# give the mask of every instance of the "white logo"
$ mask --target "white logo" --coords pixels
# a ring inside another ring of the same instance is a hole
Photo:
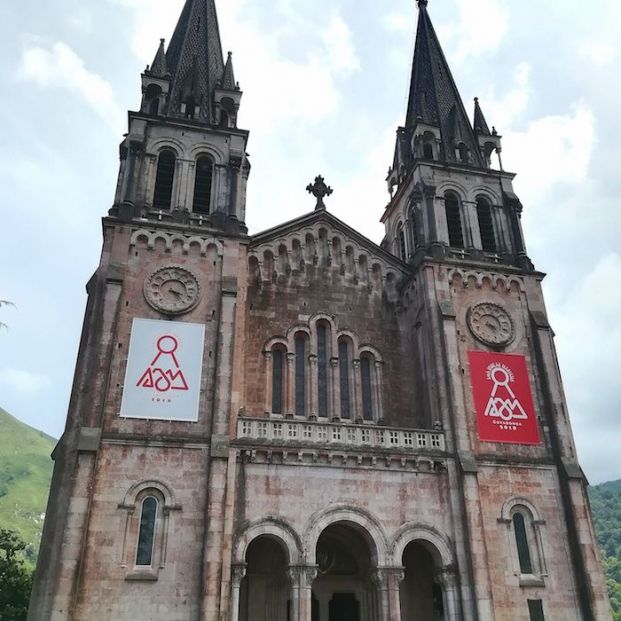
[[[506,422],[517,420],[527,420],[528,417],[522,405],[509,385],[514,382],[515,378],[511,370],[505,365],[498,363],[493,363],[487,369],[487,378],[495,382],[485,410],[485,417],[499,418]]]

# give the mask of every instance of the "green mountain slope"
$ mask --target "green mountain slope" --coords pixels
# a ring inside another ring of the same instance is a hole
[[[16,530],[29,545],[27,556],[32,563],[38,551],[52,473],[53,465],[50,455],[56,443],[54,439],[22,423],[0,408],[0,529]]]
[[[595,525],[602,555],[604,567],[606,574],[609,594],[614,613],[614,621],[621,621],[621,480],[592,487],[589,492]]]

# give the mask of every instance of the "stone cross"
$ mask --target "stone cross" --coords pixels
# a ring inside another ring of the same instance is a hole
[[[306,191],[312,194],[317,198],[316,210],[326,209],[326,207],[323,200],[326,196],[330,196],[333,192],[332,188],[326,185],[324,178],[320,175],[315,178],[314,184],[309,184]]]

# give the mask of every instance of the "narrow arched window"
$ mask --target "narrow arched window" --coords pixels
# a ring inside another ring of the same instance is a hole
[[[196,166],[193,206],[193,212],[197,213],[206,214],[210,214],[213,168],[213,164],[211,158],[207,156],[202,156],[197,159]]]
[[[433,147],[431,143],[426,141],[423,145],[423,155],[425,159],[428,159],[432,160],[433,158]]]
[[[272,353],[272,413],[277,414],[283,414],[283,388],[284,366],[284,356],[283,351],[279,349],[275,349]]]
[[[361,374],[362,402],[363,417],[365,421],[372,421],[373,417],[372,378],[371,359],[367,356],[361,357],[361,366],[360,364]]]
[[[523,514],[517,511],[513,516],[513,524],[520,567],[521,574],[533,574],[533,565],[526,528],[525,518]]]
[[[412,241],[412,254],[416,251],[419,246],[418,229],[418,216],[415,208],[412,208],[410,215],[410,221]]]
[[[445,206],[449,239],[449,243],[451,247],[462,248],[464,247],[464,240],[459,200],[454,194],[445,194]]]
[[[175,154],[169,150],[164,150],[159,154],[157,169],[153,201],[153,207],[156,209],[169,210],[171,206],[176,160]]]
[[[407,260],[405,234],[402,225],[399,225],[397,236],[399,255],[402,260],[405,261]]]
[[[339,342],[339,364],[340,386],[340,402],[341,418],[346,419],[351,419],[351,397],[350,374],[351,363],[350,358],[350,348],[348,342],[344,339]]]
[[[497,253],[497,247],[492,214],[490,203],[485,199],[481,197],[477,199],[477,213],[480,233],[482,245],[482,249],[486,252],[493,253]]]
[[[459,160],[463,163],[468,163],[468,149],[466,145],[463,142],[458,145],[458,154]]]
[[[160,86],[155,84],[150,84],[147,88],[145,94],[144,100],[146,105],[143,107],[143,111],[146,109],[147,112],[152,115],[157,115],[159,111],[160,98],[162,94],[162,90]]]
[[[156,526],[158,507],[158,501],[154,496],[149,496],[144,499],[142,505],[136,559],[136,566],[151,566],[153,558]]]
[[[298,334],[295,338],[295,414],[303,417],[306,413],[306,368],[307,346],[307,339],[305,334]]]
[[[325,322],[317,323],[317,353],[318,375],[318,412],[320,417],[328,417],[328,380],[329,344],[328,340],[329,330]]]

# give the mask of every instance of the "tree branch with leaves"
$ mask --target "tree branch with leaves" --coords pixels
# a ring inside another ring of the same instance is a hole
[[[15,308],[15,304],[9,301],[5,300],[0,300],[0,308],[1,308],[6,306]],[[4,328],[9,329],[7,325],[1,321],[0,322],[0,329]]]

